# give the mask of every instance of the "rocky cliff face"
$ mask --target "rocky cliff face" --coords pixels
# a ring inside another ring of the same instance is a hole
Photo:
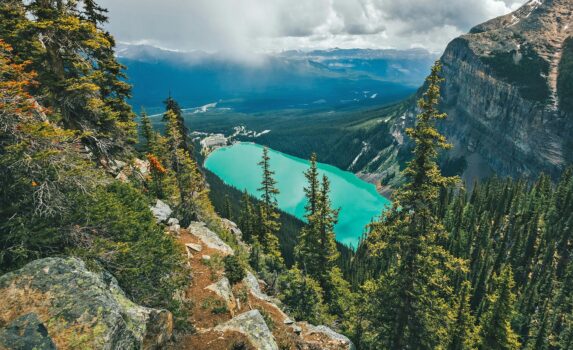
[[[467,34],[451,41],[441,59],[445,81],[443,89],[443,109],[450,116],[440,127],[455,147],[448,155],[450,163],[465,164],[464,179],[469,181],[496,173],[501,176],[536,176],[542,171],[557,177],[565,167],[573,161],[573,0],[532,0],[513,13],[493,19],[475,27]],[[395,169],[389,170],[388,165],[397,164],[408,145],[408,140],[404,138],[404,129],[413,124],[417,111],[413,101],[406,101],[407,106],[393,122],[392,134],[395,140],[394,145],[378,153],[376,166],[372,167],[372,162],[362,172],[365,178],[373,181],[381,179],[383,183],[392,185],[398,181],[394,178]]]
[[[570,98],[573,91],[559,91],[567,88],[558,83],[568,72],[563,71],[562,61],[568,59],[569,52],[565,47],[567,39],[573,35],[573,0],[532,0],[515,12],[492,20],[477,26],[468,33],[450,43],[441,59],[446,80],[443,92],[445,109],[450,117],[443,127],[446,134],[457,147],[454,156],[463,156],[467,162],[466,176],[480,176],[487,172],[485,165],[499,175],[535,175],[542,171],[557,176],[564,167],[573,160],[573,113],[560,105]]]

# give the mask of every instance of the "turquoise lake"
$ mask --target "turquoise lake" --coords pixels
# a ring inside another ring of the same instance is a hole
[[[352,173],[348,172],[327,164],[317,163],[321,178],[324,173],[331,182],[331,198],[334,208],[340,208],[339,221],[335,228],[336,237],[339,242],[348,245],[356,246],[365,229],[366,225],[379,216],[390,201],[377,192],[375,186],[362,180]],[[237,143],[231,146],[217,149],[209,155],[205,162],[205,167],[214,173],[226,183],[241,190],[245,189],[252,195],[259,197],[257,190],[263,173],[257,163],[261,160],[263,146],[252,143]],[[277,198],[279,207],[286,212],[302,219],[304,216],[306,200],[303,189],[306,185],[306,180],[303,174],[309,167],[309,161],[269,149],[271,169],[274,171],[280,193]]]

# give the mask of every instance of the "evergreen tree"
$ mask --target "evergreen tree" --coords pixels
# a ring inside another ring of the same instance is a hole
[[[192,155],[193,149],[188,137],[189,131],[185,124],[185,121],[183,116],[183,112],[177,101],[170,96],[164,101],[166,108],[166,112],[163,117],[164,121],[168,121],[171,117],[175,119],[175,124],[180,135],[179,143],[178,147],[180,147],[188,152]],[[171,112],[173,116],[168,116],[169,112]]]
[[[142,134],[144,141],[144,151],[148,153],[153,153],[155,146],[156,137],[156,133],[153,128],[151,121],[145,110],[142,110],[141,115],[141,126]]]
[[[406,131],[415,143],[413,160],[408,163],[405,172],[407,183],[396,195],[394,205],[385,215],[382,221],[373,225],[369,238],[371,249],[378,253],[386,266],[378,280],[366,284],[366,290],[372,292],[366,313],[369,320],[368,329],[373,340],[383,348],[400,349],[405,348],[428,349],[446,347],[449,336],[449,326],[454,320],[455,310],[451,277],[464,269],[464,263],[450,254],[441,244],[447,236],[443,227],[433,210],[441,189],[455,183],[457,179],[442,176],[435,160],[439,149],[449,149],[445,137],[435,129],[434,122],[447,117],[436,110],[440,97],[440,65],[437,61],[427,81],[428,88],[419,104],[421,110],[414,128]]]
[[[456,309],[457,307],[456,317],[450,333],[450,340],[447,349],[450,350],[472,350],[477,348],[479,337],[479,328],[476,324],[476,320],[471,311],[470,307],[471,285],[468,280],[463,284],[456,302]]]
[[[279,223],[280,214],[278,213],[276,196],[280,193],[276,185],[277,183],[273,176],[274,174],[270,167],[270,158],[268,154],[268,148],[264,147],[261,161],[257,164],[261,166],[262,173],[261,187],[257,190],[261,192],[261,201],[257,211],[257,239],[263,248],[264,253],[268,255],[269,268],[274,270],[281,269],[283,265],[283,260],[280,252],[277,234],[280,228],[280,221]]]
[[[274,177],[275,172],[271,170],[270,165],[270,159],[268,147],[264,147],[262,156],[261,160],[258,164],[262,170],[262,177],[261,186],[258,190],[261,194],[261,200],[264,207],[267,212],[275,211],[277,205],[277,201],[276,197],[280,192],[278,188],[276,187],[277,183]]]
[[[494,289],[487,297],[487,309],[482,318],[481,322],[481,338],[479,348],[483,350],[496,349],[520,349],[520,344],[517,336],[511,327],[511,321],[514,314],[514,309],[515,296],[512,291],[514,287],[513,275],[510,266],[504,266],[499,275],[494,276]]]
[[[334,293],[334,288],[331,278],[331,272],[335,267],[339,254],[337,250],[334,231],[334,225],[337,223],[338,211],[331,208],[331,202],[329,197],[330,187],[330,183],[327,177],[323,175],[322,184],[313,190],[312,188],[317,181],[317,175],[312,166],[307,173],[308,177],[309,185],[306,189],[308,203],[306,216],[309,224],[301,230],[298,243],[295,249],[295,253],[297,262],[304,272],[319,282],[323,291],[325,292],[325,301],[331,302],[331,294]],[[315,202],[314,206],[311,201]]]
[[[322,298],[323,293],[318,283],[310,277],[301,271],[296,267],[294,267],[280,277],[279,284],[280,293],[279,297],[286,306],[290,314],[297,319],[303,319],[315,324],[324,323],[327,319],[327,311]]]
[[[38,86],[32,90],[36,96],[42,96],[39,102],[53,110],[53,116],[61,120],[64,127],[84,131],[81,138],[99,158],[105,159],[111,154],[124,149],[127,143],[135,142],[136,132],[133,113],[126,100],[130,93],[130,85],[124,82],[123,68],[117,61],[114,55],[115,42],[110,34],[100,28],[107,19],[102,11],[94,4],[83,6],[78,2],[74,1],[33,0],[25,5],[20,1],[10,0],[1,4],[0,31],[9,43],[14,44],[14,56],[17,62],[31,61],[31,68],[38,70]],[[4,16],[10,17],[6,22]]]
[[[228,219],[231,220],[232,220],[233,217],[232,212],[231,203],[228,195],[226,195],[224,201],[224,208],[225,206],[224,214],[223,216]]]
[[[214,211],[208,197],[208,190],[205,184],[202,176],[195,161],[183,147],[181,141],[183,137],[180,133],[176,115],[170,110],[164,115],[167,121],[166,132],[167,141],[169,148],[171,164],[177,183],[177,187],[179,191],[179,209],[181,216],[181,223],[185,226],[189,225],[191,221],[201,219],[208,220]]]
[[[317,166],[317,158],[316,153],[312,153],[310,160],[310,167],[304,174],[307,181],[307,185],[304,189],[307,200],[305,207],[306,213],[305,215],[306,219],[310,221],[310,217],[316,213],[318,205],[318,199],[320,188],[320,183],[318,171]]]
[[[243,240],[248,243],[252,243],[255,236],[256,232],[255,233],[257,222],[255,208],[252,203],[249,195],[245,189],[242,198],[242,207],[241,216],[239,220],[239,226],[242,232],[243,236]]]

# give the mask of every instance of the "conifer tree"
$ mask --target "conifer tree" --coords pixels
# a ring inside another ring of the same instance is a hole
[[[261,194],[261,202],[257,210],[257,239],[263,248],[264,253],[268,255],[269,267],[274,270],[281,269],[283,265],[283,260],[280,252],[277,234],[280,228],[280,224],[279,220],[280,216],[277,209],[277,201],[276,197],[279,193],[274,177],[274,172],[270,167],[270,158],[268,154],[268,148],[264,147],[261,161],[257,164],[261,166],[262,174],[261,186],[258,190]]]
[[[183,116],[183,112],[178,102],[170,96],[164,101],[166,109],[166,113],[164,115],[164,121],[166,121],[170,118],[174,116],[178,132],[181,136],[180,141],[179,139],[180,144],[179,146],[191,154],[193,151],[191,143],[189,141],[189,131],[185,124],[185,121]],[[170,112],[174,115],[173,116],[169,116],[166,114]]]
[[[93,3],[88,6],[82,6],[79,2],[73,1],[34,0],[25,5],[20,1],[11,1],[1,4],[0,14],[11,16],[9,22],[0,17],[0,30],[9,43],[14,42],[14,55],[19,62],[27,61],[31,62],[31,68],[37,70],[39,84],[32,93],[42,97],[39,102],[53,110],[61,119],[64,127],[84,131],[83,140],[98,157],[105,159],[111,154],[124,149],[127,143],[135,142],[136,132],[133,113],[127,101],[131,88],[124,80],[123,67],[117,61],[114,55],[115,42],[112,36],[100,28],[107,19],[103,11]]]
[[[264,147],[262,156],[261,161],[257,164],[261,167],[262,173],[262,177],[261,186],[258,190],[261,194],[261,201],[267,212],[274,211],[277,205],[277,201],[276,197],[280,192],[278,188],[276,187],[277,183],[274,177],[275,172],[271,170],[270,165],[270,157],[268,153],[269,151],[268,147]]]
[[[510,266],[505,265],[502,269],[499,275],[494,276],[494,287],[491,293],[487,297],[488,306],[480,321],[481,327],[479,350],[499,349],[520,349],[520,344],[517,336],[511,327],[511,320],[514,315],[514,308],[515,296],[512,290],[514,287],[513,275]]]
[[[445,137],[438,132],[434,125],[436,120],[444,119],[447,115],[439,113],[437,109],[440,99],[440,84],[443,80],[439,75],[441,67],[438,61],[427,80],[427,90],[419,103],[421,112],[417,117],[416,126],[406,131],[415,143],[413,159],[408,163],[404,173],[407,180],[406,185],[396,193],[394,205],[385,215],[380,223],[375,223],[369,236],[370,246],[383,260],[382,264],[386,266],[379,278],[367,284],[367,290],[372,291],[366,315],[369,320],[368,331],[376,343],[382,348],[401,349],[405,348],[428,349],[446,347],[449,336],[449,326],[454,320],[455,310],[451,278],[464,268],[464,262],[452,256],[440,243],[445,241],[446,232],[433,210],[441,189],[455,183],[458,179],[442,177],[436,161],[439,149],[449,149]]]
[[[305,207],[306,212],[305,216],[307,220],[311,220],[309,218],[316,213],[318,204],[318,199],[320,187],[320,183],[318,171],[317,166],[317,157],[316,153],[312,153],[310,160],[310,167],[304,174],[307,181],[307,185],[304,189],[307,200]]]
[[[153,128],[151,121],[145,110],[142,110],[141,115],[141,126],[142,134],[144,141],[144,151],[148,153],[152,153],[155,145],[156,133]]]
[[[479,337],[479,328],[476,323],[476,319],[472,313],[470,307],[471,285],[469,281],[465,281],[462,286],[456,302],[456,316],[450,332],[450,340],[447,349],[450,350],[470,350],[477,349]]]
[[[243,236],[243,240],[248,243],[252,243],[255,233],[257,222],[255,208],[252,203],[251,199],[247,191],[245,190],[242,197],[242,207],[241,216],[239,220],[239,226],[242,232]]]
[[[232,220],[233,215],[232,214],[232,209],[230,200],[228,195],[225,195],[224,202],[224,217],[230,220]]]
[[[334,227],[337,221],[338,211],[331,208],[331,204],[329,196],[330,188],[330,183],[327,177],[323,175],[321,184],[316,188],[314,194],[312,188],[317,182],[317,175],[312,166],[306,174],[314,174],[308,177],[309,184],[306,190],[308,203],[306,216],[309,224],[301,230],[299,237],[299,241],[295,249],[298,264],[302,268],[304,272],[319,282],[325,294],[325,299],[330,302],[330,295],[333,291],[333,286],[330,277],[330,273],[336,265],[336,261],[339,255],[336,246]],[[312,203],[313,199],[315,202],[314,206]]]
[[[166,132],[167,141],[169,148],[171,164],[177,183],[177,187],[179,191],[179,195],[181,218],[181,222],[184,226],[189,225],[191,221],[200,219],[207,220],[207,217],[214,211],[208,197],[208,190],[205,184],[202,176],[195,161],[183,147],[181,141],[183,137],[180,133],[176,115],[170,110],[164,115],[167,121]]]

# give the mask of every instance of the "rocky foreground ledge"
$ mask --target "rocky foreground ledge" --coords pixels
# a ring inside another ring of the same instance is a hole
[[[88,270],[83,261],[76,258],[47,258],[31,262],[19,270],[0,276],[0,349],[142,349],[150,349],[161,348],[171,338],[173,326],[171,312],[143,307],[131,302],[118,286],[115,278],[106,272],[96,273]]]
[[[192,278],[184,297],[190,304],[190,320],[195,332],[174,335],[172,316],[168,311],[143,307],[132,302],[119,287],[115,278],[105,271],[95,272],[88,270],[83,261],[76,258],[47,258],[33,261],[19,270],[0,276],[0,349],[34,350],[55,349],[193,349],[226,350],[232,348],[273,350],[284,349],[354,350],[354,346],[349,339],[325,326],[314,326],[304,322],[296,322],[283,311],[280,301],[264,292],[265,283],[249,271],[244,279],[232,286],[221,265],[222,257],[235,254],[234,250],[202,222],[194,222],[187,228],[180,228],[176,219],[169,217],[166,233],[174,236],[185,247]],[[242,247],[249,247],[241,241],[241,232],[233,222],[223,219],[222,224],[235,236]]]

